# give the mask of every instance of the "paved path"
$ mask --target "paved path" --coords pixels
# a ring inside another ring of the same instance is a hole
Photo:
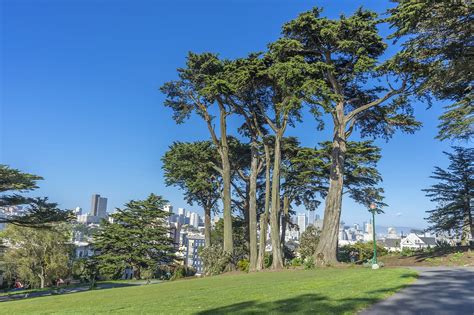
[[[453,314],[474,315],[474,267],[414,267],[420,274],[419,279],[413,284],[395,294],[387,299],[377,303],[368,309],[360,313],[360,315],[384,315],[388,314],[413,315],[449,315]]]

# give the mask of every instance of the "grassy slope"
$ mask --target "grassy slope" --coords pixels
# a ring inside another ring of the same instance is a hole
[[[394,253],[386,256],[380,257],[380,261],[384,262],[385,266],[474,266],[474,251],[470,251],[468,247],[454,247],[456,248],[435,249],[414,254],[410,256],[402,256],[398,253]]]
[[[183,314],[193,313],[204,314],[229,313],[249,314],[266,312],[279,313],[294,312],[312,314],[327,314],[352,313],[389,295],[415,279],[415,272],[404,269],[392,269],[386,268],[374,271],[360,268],[348,269],[320,269],[308,271],[298,270],[237,275],[226,275],[208,278],[187,280],[137,287],[128,287],[64,295],[1,303],[0,305],[1,313],[8,314],[31,313],[38,314],[64,313],[77,314],[117,313],[142,314],[146,313]]]

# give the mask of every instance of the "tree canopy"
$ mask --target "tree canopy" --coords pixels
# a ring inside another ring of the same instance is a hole
[[[474,149],[470,148],[454,147],[452,153],[445,152],[449,159],[450,163],[447,169],[436,167],[431,178],[437,180],[437,183],[424,190],[431,201],[437,204],[436,208],[428,211],[429,215],[427,219],[430,224],[430,230],[438,232],[446,232],[453,235],[460,236],[463,245],[467,245],[470,238],[474,238],[474,232],[473,217],[474,211],[472,206],[472,202],[474,195]]]
[[[125,204],[125,208],[117,208],[115,213],[111,214],[112,223],[104,220],[101,227],[94,236],[93,246],[98,253],[99,268],[104,273],[116,278],[122,277],[125,268],[131,268],[135,278],[140,279],[145,275],[150,276],[161,268],[170,264],[175,260],[175,251],[167,221],[169,214],[162,209],[168,203],[160,196],[152,194],[146,200],[133,200]]]

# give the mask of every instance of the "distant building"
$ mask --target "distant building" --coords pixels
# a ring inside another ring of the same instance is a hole
[[[171,205],[166,205],[163,207],[163,211],[170,213],[174,212],[173,211],[173,206]]]
[[[195,212],[192,212],[190,216],[190,222],[189,224],[194,227],[197,228],[199,227],[199,214]]]
[[[400,245],[402,251],[405,248],[417,250],[417,249],[421,249],[428,248],[436,246],[436,238],[434,237],[421,236],[415,233],[409,233],[406,237],[401,240],[401,244]]]
[[[300,237],[302,233],[304,233],[308,224],[308,219],[305,213],[300,213],[302,214],[298,214],[297,219],[297,224],[299,228],[299,231]]]
[[[96,216],[100,218],[105,218],[107,215],[107,198],[103,197],[102,197],[98,194],[94,194],[92,195],[91,206],[91,210],[90,212],[91,216]]]
[[[401,238],[386,238],[381,242],[382,246],[390,252],[396,252],[401,250]]]
[[[185,257],[185,265],[195,268],[197,274],[202,274],[204,271],[204,267],[201,259],[198,253],[198,248],[205,246],[205,240],[203,235],[199,234],[188,234],[184,236]]]

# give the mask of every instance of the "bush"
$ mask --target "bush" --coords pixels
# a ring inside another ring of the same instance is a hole
[[[415,251],[413,249],[407,248],[403,248],[401,252],[400,253],[401,256],[407,257],[411,256],[415,254]]]
[[[302,266],[303,262],[304,261],[300,258],[295,258],[290,261],[290,265],[294,267]]]
[[[207,247],[201,247],[198,252],[203,261],[204,269],[206,275],[217,275],[222,273],[232,260],[232,256],[224,251],[222,247],[218,245],[212,245]]]
[[[373,243],[371,242],[366,243],[358,242],[351,245],[346,245],[340,248],[338,255],[340,261],[345,262],[350,262],[350,253],[353,251],[357,253],[356,262],[362,262],[369,259],[373,258]],[[377,256],[385,256],[388,252],[386,249],[378,245],[377,246]]]
[[[196,271],[194,268],[188,266],[180,265],[178,266],[177,266],[173,273],[172,278],[171,276],[170,280],[175,280],[187,277],[190,277],[195,275]]]
[[[249,272],[249,260],[247,259],[244,259],[240,260],[237,264],[237,266],[238,270],[246,272]]]
[[[268,268],[271,267],[273,259],[272,253],[265,253],[264,258],[264,268]]]
[[[308,257],[304,260],[303,265],[305,270],[313,269],[315,268],[315,264],[314,259],[311,255],[310,257]]]
[[[309,225],[304,232],[303,232],[301,236],[300,243],[298,251],[299,251],[300,255],[303,259],[307,257],[313,256],[316,250],[317,244],[318,246],[321,231],[317,228],[312,225]]]

